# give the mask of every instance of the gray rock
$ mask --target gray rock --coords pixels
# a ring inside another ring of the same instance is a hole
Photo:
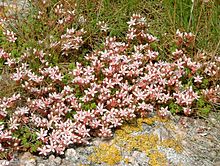
[[[149,159],[145,153],[137,151],[133,151],[132,158],[133,156],[134,160],[132,164],[135,165],[143,165],[148,166],[149,164]]]
[[[49,162],[53,162],[55,158],[55,156],[54,155],[50,155],[48,159]]]
[[[157,135],[160,141],[163,141],[170,138],[171,136],[170,132],[165,128],[162,126],[161,126],[157,128],[153,131],[154,136],[155,135]]]
[[[0,165],[3,166],[7,166],[11,163],[9,161],[5,160],[0,160]]]
[[[20,161],[20,166],[35,166],[36,164],[36,157],[29,152],[26,152],[21,156]]]
[[[61,158],[59,157],[55,157],[54,155],[50,155],[48,159],[48,164],[46,165],[51,166],[60,166],[61,162]]]
[[[41,163],[39,163],[38,166],[47,166],[45,164]]]
[[[71,158],[72,157],[77,155],[75,154],[77,154],[75,149],[71,148],[72,149],[67,149],[65,153],[65,157],[67,158]]]
[[[220,161],[216,162],[215,161],[214,166],[220,166]]]
[[[188,166],[193,165],[194,162],[187,156],[181,153],[182,154],[177,153],[174,149],[170,148],[159,147],[159,149],[158,147],[159,151],[165,154],[167,159],[168,160],[170,164],[174,165],[178,165],[183,164],[181,165]]]

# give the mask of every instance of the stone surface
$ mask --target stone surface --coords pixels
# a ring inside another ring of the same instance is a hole
[[[220,161],[216,162],[215,161],[214,166],[220,166]]]
[[[72,148],[71,149],[67,149],[65,153],[66,158],[73,157],[71,156],[76,156],[76,150]]]
[[[0,166],[7,166],[11,163],[9,161],[5,160],[0,160]]]
[[[61,162],[61,158],[59,157],[55,157],[54,155],[50,155],[48,159],[48,164],[51,166],[60,166]]]
[[[132,155],[133,159],[133,163],[130,164],[139,165],[146,165],[146,166],[150,164],[148,164],[149,160],[149,159],[146,154],[138,151],[134,151]]]
[[[21,156],[20,161],[20,166],[35,166],[36,164],[36,157],[30,153],[28,152],[26,152]]]

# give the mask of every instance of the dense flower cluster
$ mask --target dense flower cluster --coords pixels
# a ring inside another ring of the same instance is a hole
[[[15,33],[12,31],[7,30],[4,32],[3,33],[6,37],[9,42],[15,42],[17,38]]]
[[[52,33],[50,35],[46,34],[50,37],[45,37],[45,39],[41,40],[39,40],[39,44],[44,44],[46,48],[51,49],[58,51],[62,55],[66,55],[70,54],[75,50],[77,50],[82,46],[83,42],[83,36],[85,33],[84,29],[76,29],[72,27],[71,27],[73,22],[77,22],[76,16],[76,12],[74,8],[76,4],[69,5],[67,2],[63,3],[56,3],[55,5],[50,12],[51,12],[49,17],[46,9],[50,4],[52,2],[47,1],[43,2],[37,2],[43,4],[39,5],[44,7],[39,8],[37,19],[38,19],[40,23],[41,21],[45,23],[45,18],[47,18],[46,25],[44,25],[52,29],[56,32],[56,34]],[[47,43],[48,41],[49,39],[49,44]]]
[[[10,146],[15,146],[19,144],[20,140],[13,136],[13,132],[20,129],[23,124],[35,129],[37,135],[37,139],[44,144],[38,148],[39,153],[45,155],[52,153],[63,154],[65,149],[71,144],[80,143],[87,143],[90,136],[109,137],[113,135],[112,129],[122,125],[125,120],[129,120],[138,116],[145,116],[152,112],[157,112],[159,116],[166,117],[170,115],[169,106],[170,103],[175,103],[181,107],[185,115],[189,115],[193,113],[192,108],[200,97],[200,92],[195,89],[193,83],[199,86],[203,81],[203,75],[199,73],[204,69],[205,74],[210,77],[216,76],[219,72],[219,63],[218,59],[212,63],[204,64],[195,61],[187,55],[187,53],[179,47],[172,54],[173,57],[172,62],[162,61],[158,52],[152,48],[151,44],[159,40],[147,31],[146,19],[139,15],[134,14],[128,23],[127,42],[120,42],[117,37],[107,37],[103,49],[95,50],[84,57],[87,64],[80,62],[76,62],[74,69],[68,71],[68,73],[62,72],[60,68],[49,61],[48,56],[43,50],[31,49],[27,50],[21,57],[16,58],[2,49],[0,51],[0,56],[13,71],[11,77],[23,90],[21,94],[14,94],[12,97],[0,99],[0,120],[7,121],[7,125],[1,123],[0,130],[0,151],[4,151]],[[86,32],[72,28],[66,30],[65,34],[61,36],[60,41],[55,44],[51,42],[51,46],[53,46],[61,44],[62,54],[68,55],[73,49],[79,49],[83,42],[82,35]],[[176,38],[178,46],[188,46],[194,39],[192,33],[183,33],[177,31]],[[204,95],[212,98],[213,102],[217,102],[220,99],[216,96],[219,91],[219,87],[204,90]],[[54,11],[58,14],[72,14],[75,12],[64,11],[61,5],[57,5]],[[34,56],[38,60],[40,64],[38,69],[32,69],[30,59]],[[9,32],[5,34],[8,40],[12,42],[16,40],[15,36],[13,32]],[[104,22],[100,22],[101,30],[106,32],[108,28]],[[184,82],[187,78],[193,80],[190,85]],[[72,18],[68,17],[69,18],[59,22],[60,24]],[[68,81],[64,83],[64,77],[69,77]]]
[[[207,100],[214,103],[218,103],[219,105],[220,101],[220,88],[219,83],[216,87],[208,89],[203,90],[203,94],[205,95],[206,99]]]

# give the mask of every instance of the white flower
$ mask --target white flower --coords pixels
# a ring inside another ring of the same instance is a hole
[[[197,76],[195,77],[194,78],[194,82],[196,82],[201,83],[203,78],[204,77]]]
[[[21,116],[25,114],[29,113],[29,108],[27,107],[18,107],[16,111],[15,112],[16,115],[21,115]]]
[[[128,22],[126,23],[130,26],[129,27],[136,25],[136,20],[134,19],[132,19]]]
[[[159,111],[159,115],[163,117],[167,116],[168,114],[169,116],[168,105],[167,107],[163,108],[165,107],[161,107],[161,109]]]

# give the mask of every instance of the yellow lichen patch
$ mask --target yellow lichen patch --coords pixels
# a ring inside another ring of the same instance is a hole
[[[130,136],[129,139],[127,139],[126,145],[123,147],[125,151],[129,151],[136,150],[143,152],[147,153],[146,154],[150,159],[150,163],[154,164],[151,166],[158,165],[165,165],[166,163],[166,159],[163,153],[159,152],[158,148],[159,140],[157,136],[152,134],[143,134],[145,135]]]
[[[80,164],[77,166],[87,166],[89,165]]]
[[[141,118],[137,119],[138,126],[142,126],[143,123],[145,123],[149,125],[153,125],[156,121],[161,122],[168,122],[168,119],[167,118],[163,118],[156,116],[148,118]]]
[[[130,161],[128,157],[126,157],[123,159],[126,164],[128,164]]]
[[[157,122],[157,117],[151,117],[149,118],[139,118],[137,121],[138,125],[142,125],[142,123],[147,123],[145,124],[151,125],[155,123],[156,120]]]
[[[110,165],[114,165],[122,160],[126,163],[130,162],[127,158],[123,158],[121,155],[122,151],[127,152],[138,151],[146,153],[150,160],[149,159],[149,164],[152,166],[167,165],[167,161],[166,157],[163,153],[158,150],[158,146],[161,146],[169,148],[173,148],[177,152],[181,152],[182,150],[181,145],[179,145],[178,140],[173,139],[169,139],[161,141],[160,140],[156,134],[149,133],[143,134],[138,134],[134,132],[143,131],[142,127],[143,123],[150,125],[154,124],[157,121],[164,123],[168,123],[167,119],[163,119],[158,117],[154,117],[150,118],[142,118],[138,119],[132,123],[127,123],[123,125],[122,125],[120,129],[116,130],[114,138],[111,145],[105,144],[100,144],[100,146],[99,147],[95,149],[95,152],[90,158],[93,162],[100,163],[104,162]],[[116,147],[120,147],[121,152],[120,150]],[[156,126],[154,128],[158,127],[160,126]]]
[[[154,135],[149,135],[147,134],[143,135],[139,135],[132,138],[134,139],[130,140],[129,145],[127,150],[133,149],[131,150],[134,150],[135,149],[139,151],[144,152],[145,152],[147,156],[148,155],[153,151],[157,150],[157,147],[158,137]]]
[[[155,121],[161,122],[166,123],[164,122],[169,122],[169,118],[163,118],[158,116],[154,116],[156,117],[153,117]]]
[[[132,137],[133,136],[127,133],[123,130],[122,130],[116,134],[114,141],[114,143],[121,147],[123,147],[129,143],[127,142],[131,142],[130,141]]]
[[[121,153],[118,148],[114,145],[110,145],[105,143],[101,143],[98,148],[95,149],[95,153],[90,156],[89,159],[90,160],[96,163],[101,163],[103,162],[108,164],[109,165],[114,165],[121,161],[122,160]]]
[[[150,160],[149,163],[151,166],[163,166],[167,165],[167,161],[165,155],[159,152],[160,151],[156,151],[150,154],[149,155]]]
[[[165,125],[164,125],[167,129],[171,130],[175,130],[175,126],[176,127],[173,123],[165,123]]]
[[[141,123],[145,123],[149,125],[150,125],[154,124],[155,120],[154,118],[141,118],[137,120],[139,125],[143,124]]]
[[[142,125],[141,125],[138,123],[133,123],[131,124],[126,124],[121,127],[121,130],[125,131],[124,132],[129,134],[136,131],[142,131],[143,130]]]
[[[174,149],[176,152],[181,153],[183,150],[182,146],[178,143],[178,140],[171,139],[167,139],[163,141],[160,143],[160,147],[161,146]]]

